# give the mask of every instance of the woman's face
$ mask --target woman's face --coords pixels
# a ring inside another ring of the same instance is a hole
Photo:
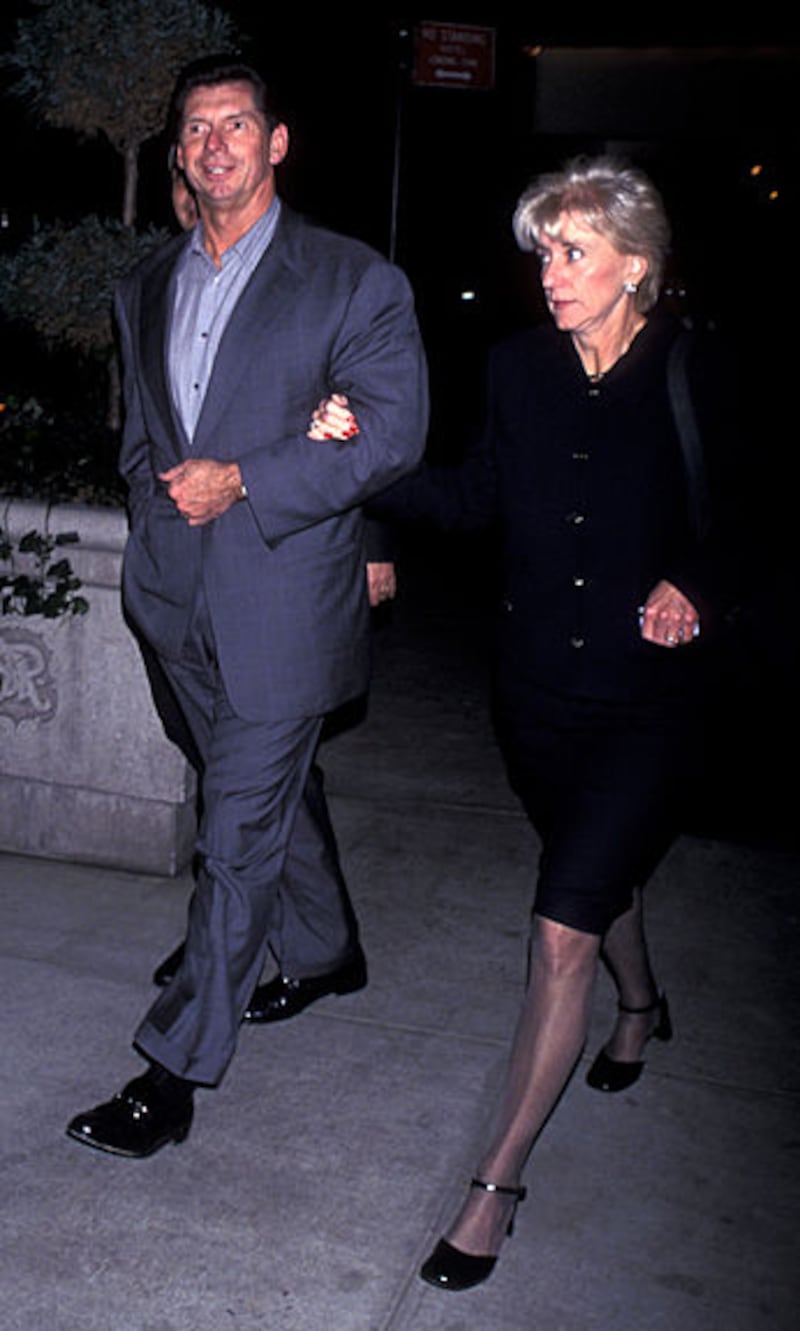
[[[175,215],[180,226],[185,230],[189,230],[197,223],[198,215],[196,203],[182,172],[175,169],[172,175],[172,204]]]
[[[542,234],[536,246],[542,265],[542,285],[551,312],[558,329],[589,338],[602,331],[607,322],[622,315],[630,305],[631,297],[624,288],[626,282],[640,283],[646,272],[647,263],[643,256],[621,254],[607,238],[591,228],[579,214],[561,213],[553,235]]]

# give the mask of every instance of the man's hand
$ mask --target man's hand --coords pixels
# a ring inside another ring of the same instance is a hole
[[[397,587],[394,562],[368,562],[366,566],[367,573],[369,604],[373,609],[387,600],[395,599]]]
[[[698,614],[691,602],[670,582],[662,580],[653,588],[641,613],[640,626],[642,638],[655,644],[671,648],[691,643],[699,634],[700,627]]]
[[[191,526],[203,525],[219,517],[243,497],[241,473],[237,463],[222,463],[212,459],[198,459],[191,458],[159,475],[159,479],[166,484],[168,493],[179,512]]]

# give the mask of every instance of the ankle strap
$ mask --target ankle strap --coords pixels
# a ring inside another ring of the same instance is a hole
[[[473,1177],[470,1186],[479,1188],[488,1192],[514,1197],[520,1202],[525,1199],[527,1191],[525,1187],[502,1186]]]
[[[663,996],[659,996],[651,1003],[642,1007],[633,1007],[625,1005],[621,1001],[617,1003],[618,1011],[626,1014],[635,1015],[643,1015],[654,1011],[660,1007],[663,1001]]]

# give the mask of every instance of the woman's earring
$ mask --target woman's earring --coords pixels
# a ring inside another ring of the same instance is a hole
[[[638,290],[638,284],[637,284],[631,280],[626,280],[623,285],[623,289],[626,294],[635,295]]]

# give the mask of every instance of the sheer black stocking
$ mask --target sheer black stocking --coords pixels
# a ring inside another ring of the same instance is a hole
[[[585,1040],[600,938],[535,915],[533,924],[529,983],[515,1034],[505,1092],[493,1141],[475,1174],[481,1181],[516,1187],[525,1162],[535,1140],[559,1098],[580,1055]],[[498,1251],[513,1211],[514,1198],[473,1188],[447,1236],[452,1245],[469,1254],[494,1255]]]
[[[641,889],[636,888],[631,908],[611,925],[602,942],[602,956],[615,982],[620,1005],[625,1008],[652,1010],[638,1013],[619,1011],[614,1031],[604,1049],[611,1059],[632,1063],[641,1059],[645,1043],[658,1022],[657,1000],[658,992],[650,963],[644,929],[642,897]]]

